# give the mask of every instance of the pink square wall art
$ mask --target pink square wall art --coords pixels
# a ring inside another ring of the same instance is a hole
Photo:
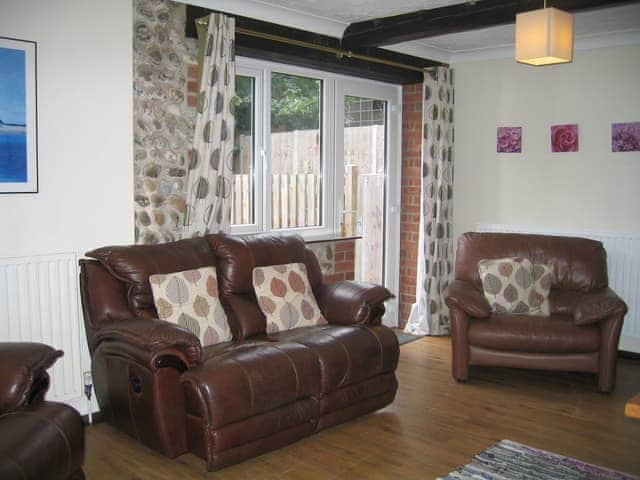
[[[612,138],[612,152],[629,152],[640,151],[640,122],[631,122],[627,123],[616,123],[612,124],[612,130],[611,134]]]
[[[497,153],[521,153],[522,149],[522,127],[497,127]]]
[[[555,125],[551,126],[551,152],[579,152],[579,145],[578,124],[565,124],[563,125]]]

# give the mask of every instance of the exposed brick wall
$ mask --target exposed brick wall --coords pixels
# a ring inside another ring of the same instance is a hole
[[[325,282],[330,283],[345,280],[353,280],[355,276],[355,241],[352,240],[339,242],[335,243],[334,264],[333,273],[328,273],[323,276]]]
[[[198,93],[198,83],[199,69],[197,64],[190,64],[188,67],[187,92],[187,103],[188,107],[195,108],[197,105]]]
[[[422,84],[403,86],[402,152],[401,219],[399,307],[399,320],[401,328],[405,325],[412,305],[415,301],[415,289],[417,272],[419,227],[420,217],[421,161],[422,129]]]

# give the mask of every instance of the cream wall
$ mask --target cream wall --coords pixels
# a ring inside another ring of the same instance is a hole
[[[455,180],[454,231],[456,236],[480,223],[499,223],[563,229],[640,233],[640,152],[611,154],[610,130],[612,122],[640,121],[640,45],[576,51],[574,61],[570,64],[538,68],[521,65],[510,59],[455,64]],[[579,123],[580,145],[578,153],[550,153],[549,126],[558,123]],[[496,125],[523,125],[523,154],[496,154]]]
[[[59,0],[53,1],[31,0],[2,0],[0,8],[0,36],[37,41],[38,69],[38,153],[40,193],[25,195],[0,195],[0,257],[7,257],[64,252],[80,252],[109,243],[128,243],[133,241],[132,93],[131,0]]]

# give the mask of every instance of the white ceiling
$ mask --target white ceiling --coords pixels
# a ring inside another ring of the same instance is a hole
[[[260,2],[272,5],[276,5],[286,8],[342,22],[348,24],[364,20],[389,16],[450,5],[464,3],[464,0],[336,0],[259,0]]]
[[[465,2],[458,0],[179,0],[211,8],[337,37],[341,37],[345,28],[352,22],[456,4]],[[384,47],[393,50],[427,58],[452,63],[469,60],[491,58],[504,58],[513,56],[514,24],[423,39]],[[574,14],[575,36],[575,49],[583,49],[628,44],[640,44],[640,3]]]

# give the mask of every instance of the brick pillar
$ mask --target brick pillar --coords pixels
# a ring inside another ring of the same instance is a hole
[[[195,108],[197,105],[199,90],[198,92],[199,74],[199,69],[197,64],[190,64],[188,67],[187,95],[187,105],[192,108]]]
[[[322,277],[326,283],[331,283],[344,280],[353,280],[355,276],[355,240],[350,240],[335,243],[334,266],[333,273],[326,274]]]
[[[411,306],[415,301],[416,291],[415,291],[417,272],[419,227],[420,217],[421,175],[422,115],[422,83],[413,85],[404,85],[403,90],[402,149],[401,221],[399,307],[399,320],[401,328],[405,325],[410,312]]]

